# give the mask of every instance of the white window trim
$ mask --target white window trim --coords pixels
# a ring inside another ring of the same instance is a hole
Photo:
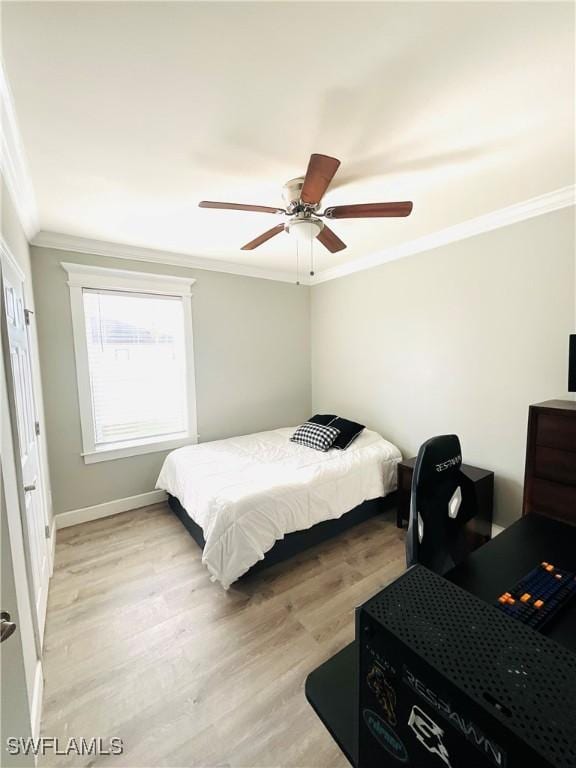
[[[68,273],[77,379],[84,462],[88,464],[143,454],[163,451],[198,442],[197,424],[191,294],[191,288],[196,279],[113,269],[73,263],[61,262],[62,268]],[[102,448],[96,448],[92,415],[85,319],[82,292],[84,288],[91,289],[103,289],[181,297],[184,312],[188,423],[186,432],[112,444]]]

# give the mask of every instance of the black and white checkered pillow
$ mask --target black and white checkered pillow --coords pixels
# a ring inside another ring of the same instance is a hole
[[[341,432],[333,427],[308,422],[298,427],[290,439],[291,441],[313,449],[325,452],[329,450]]]

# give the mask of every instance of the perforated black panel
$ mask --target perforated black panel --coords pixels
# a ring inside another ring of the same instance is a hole
[[[554,642],[519,622],[505,616],[498,610],[421,566],[415,566],[362,607],[367,613],[380,622],[403,643],[422,657],[446,678],[554,765],[570,768],[576,767],[576,656]],[[500,712],[493,702],[497,702],[504,708]]]

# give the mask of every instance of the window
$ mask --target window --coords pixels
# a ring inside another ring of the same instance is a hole
[[[69,275],[83,443],[83,456],[87,463],[171,448],[197,441],[196,433],[190,287],[194,280],[67,264],[63,264]]]
[[[120,441],[187,433],[185,349],[182,304],[181,298],[83,289],[92,413],[96,447]]]

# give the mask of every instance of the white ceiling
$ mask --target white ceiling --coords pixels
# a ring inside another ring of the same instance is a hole
[[[271,215],[197,209],[200,198],[281,206],[281,185],[304,172],[311,151],[340,157],[342,166],[323,203],[332,204],[412,199],[415,212],[407,219],[336,221],[331,226],[349,247],[332,255],[316,244],[317,269],[321,270],[409,241],[463,221],[574,183],[574,6],[570,3],[273,3],[20,2],[3,4],[3,54],[36,193],[41,229],[280,270],[293,268],[296,246],[283,234],[252,252],[242,252],[239,246],[280,221]]]

